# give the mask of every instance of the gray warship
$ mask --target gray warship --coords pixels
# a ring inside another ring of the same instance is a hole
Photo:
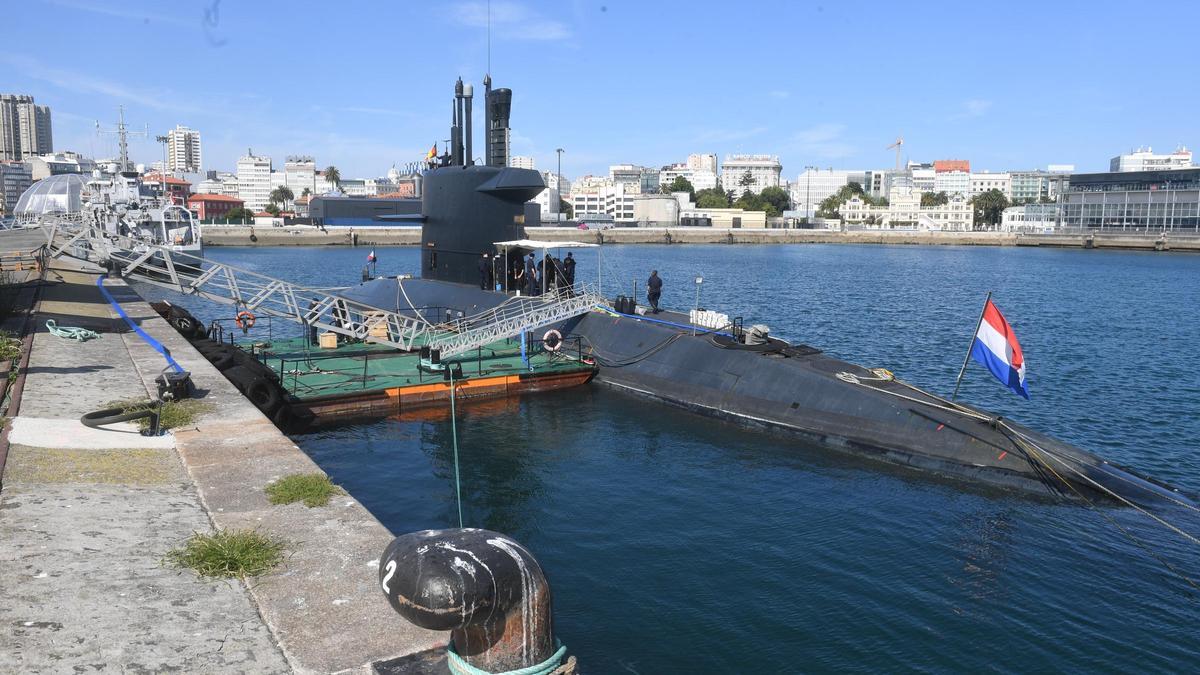
[[[819,348],[729,326],[715,328],[693,325],[692,316],[670,311],[645,317],[630,298],[621,298],[579,316],[544,327],[581,340],[599,367],[593,382],[690,411],[744,425],[787,432],[808,444],[967,483],[1057,497],[1131,504],[1165,501],[1192,506],[1194,500],[1175,488],[982,409],[956,403],[899,380],[886,371],[868,369],[828,356]],[[472,162],[471,87],[457,82],[449,150],[425,173],[420,217],[402,216],[423,223],[420,278],[371,280],[342,294],[367,305],[417,314],[425,306],[453,308],[459,316],[479,314],[507,301],[510,293],[480,289],[478,264],[481,254],[495,255],[501,266],[513,270],[532,249],[495,244],[525,238],[526,203],[546,187],[537,171],[507,167],[511,90],[492,89],[490,78],[485,79],[486,164]]]

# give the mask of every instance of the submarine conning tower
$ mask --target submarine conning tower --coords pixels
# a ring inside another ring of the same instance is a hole
[[[534,170],[508,167],[508,115],[512,92],[507,89],[491,90],[489,77],[486,81],[488,128],[485,153],[488,165],[476,165],[471,157],[471,110],[472,88],[459,80],[456,84],[450,150],[439,158],[440,165],[429,170],[424,176],[422,202],[421,277],[428,279],[476,285],[479,279],[478,264],[481,255],[495,253],[495,242],[524,238],[525,204],[546,188],[540,173]]]

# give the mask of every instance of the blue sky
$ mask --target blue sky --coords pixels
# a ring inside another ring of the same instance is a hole
[[[754,2],[582,0],[492,0],[492,74],[496,85],[514,89],[514,154],[534,155],[540,169],[553,168],[555,147],[564,147],[563,174],[604,173],[610,163],[666,164],[694,152],[779,154],[790,180],[808,165],[878,169],[895,163],[886,146],[903,134],[906,159],[968,158],[974,168],[1004,170],[1073,162],[1080,171],[1106,169],[1109,157],[1144,143],[1166,152],[1179,144],[1200,145],[1200,88],[1195,86],[1195,45],[1200,3],[1034,2]],[[236,0],[121,1],[27,0],[9,9],[8,44],[0,55],[0,92],[27,93],[53,108],[55,148],[115,155],[115,141],[95,135],[95,120],[111,126],[122,103],[131,127],[149,127],[152,136],[180,123],[202,131],[206,167],[230,170],[248,147],[281,163],[286,154],[314,154],[319,165],[336,164],[346,177],[370,177],[421,157],[433,141],[447,138],[453,80],[461,74],[478,88],[487,65],[486,2],[443,0],[321,3]],[[161,146],[138,138],[131,144],[136,162],[161,158]],[[476,103],[476,130],[482,127],[482,106]]]

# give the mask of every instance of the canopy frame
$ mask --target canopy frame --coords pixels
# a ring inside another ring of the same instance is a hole
[[[504,289],[506,294],[510,291],[508,284],[510,276],[509,271],[509,248],[541,249],[542,253],[541,269],[542,295],[546,293],[546,255],[550,249],[573,248],[593,248],[602,249],[600,244],[571,241],[566,242],[542,240],[520,239],[493,243],[494,246],[503,247],[505,264],[504,275]],[[597,285],[598,291],[603,297],[602,276],[602,252],[597,250]]]

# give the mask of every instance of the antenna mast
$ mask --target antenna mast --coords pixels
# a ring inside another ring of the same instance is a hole
[[[126,172],[131,170],[131,164],[129,159],[128,146],[128,134],[139,135],[144,137],[148,137],[148,130],[129,132],[125,123],[122,104],[119,108],[119,118],[115,130],[105,130],[100,128],[100,123],[96,120],[96,129],[98,134],[115,134],[118,138],[120,156],[119,160],[120,164],[120,171]]]

